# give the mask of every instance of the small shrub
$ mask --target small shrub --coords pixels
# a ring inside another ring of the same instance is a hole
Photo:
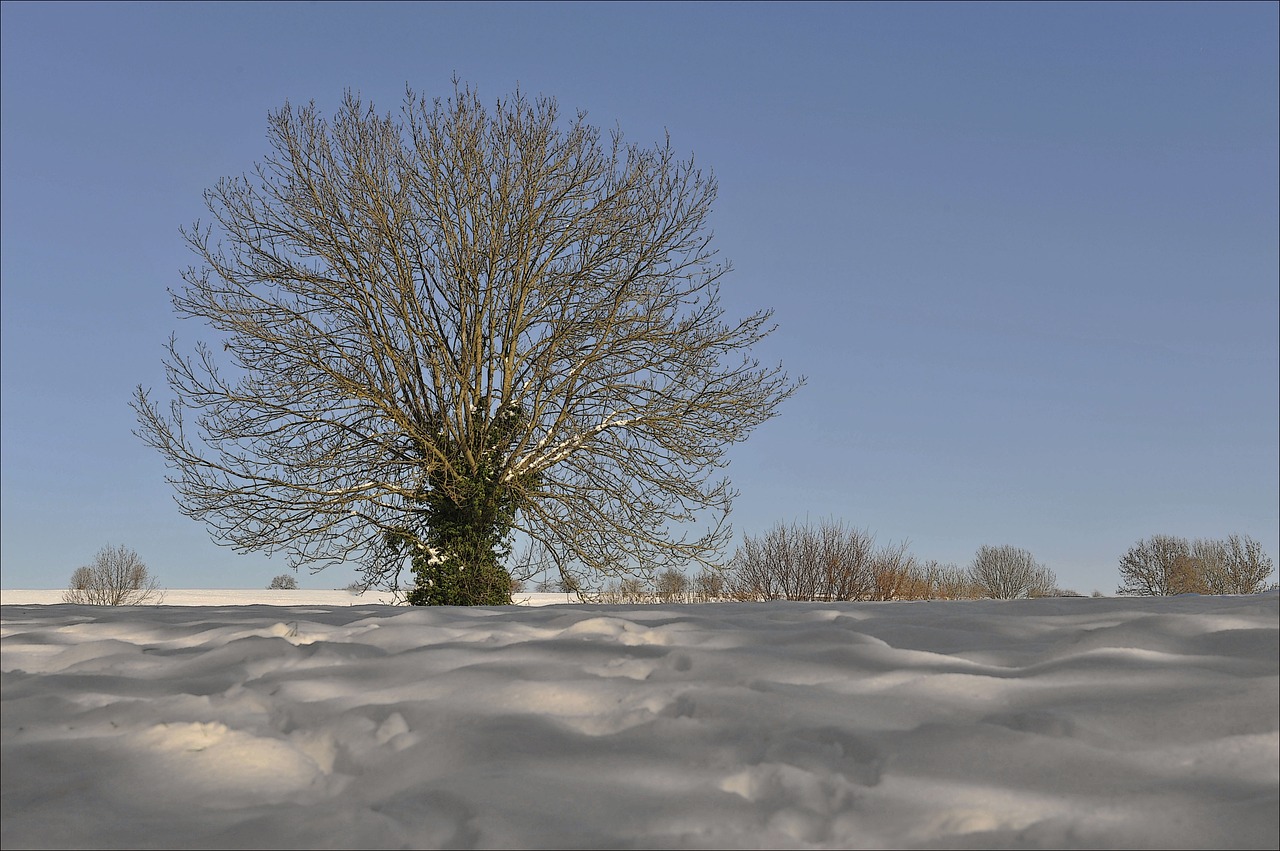
[[[663,603],[686,603],[686,597],[689,586],[689,581],[685,574],[673,567],[669,567],[659,572],[655,579],[655,591],[658,600]]]
[[[640,579],[633,577],[624,577],[619,581],[618,593],[622,603],[627,604],[640,604],[651,603],[653,599],[651,593]]]
[[[703,568],[694,579],[692,595],[695,602],[715,602],[725,599],[727,592],[725,576],[723,570],[711,568]]]
[[[96,555],[92,565],[79,567],[73,573],[67,590],[63,595],[64,602],[85,605],[134,605],[159,604],[163,599],[163,592],[157,588],[157,580],[149,574],[148,570],[135,551],[122,545],[104,547]]]
[[[274,577],[268,587],[269,590],[295,590],[299,587],[296,578],[288,574],[282,574]]]
[[[952,563],[942,564],[931,560],[921,566],[920,571],[926,595],[923,599],[944,600],[959,600],[980,599],[983,595],[983,589],[974,583],[968,571]]]
[[[905,542],[897,545],[886,545],[870,555],[870,580],[869,599],[876,601],[888,601],[902,599],[922,599],[928,595],[921,581],[921,572],[915,558],[909,553]]]

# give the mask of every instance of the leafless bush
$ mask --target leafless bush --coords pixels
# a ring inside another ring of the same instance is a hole
[[[1233,534],[1223,541],[1197,542],[1193,547],[1193,556],[1202,551],[1202,572],[1210,594],[1252,594],[1266,589],[1266,580],[1274,571],[1273,561],[1262,549],[1261,544],[1248,536]]]
[[[646,604],[654,602],[655,598],[653,594],[644,582],[633,576],[627,576],[618,581],[607,584],[598,591],[590,592],[579,592],[581,598],[589,602],[608,604]]]
[[[971,580],[982,589],[985,596],[995,599],[1011,599],[1036,596],[1050,596],[1056,584],[1056,578],[1051,570],[1038,563],[1029,551],[1006,545],[980,547],[970,567]]]
[[[673,567],[663,569],[656,575],[654,582],[655,592],[657,600],[662,603],[686,603],[689,587],[689,581],[685,574]]]
[[[924,594],[925,587],[919,575],[919,568],[905,543],[874,548],[874,538],[868,532],[850,528],[841,522],[828,520],[815,527],[801,523],[779,524],[759,538],[746,536],[731,563],[727,592],[732,598],[742,600],[810,600],[841,601],[901,599]]]
[[[653,596],[642,580],[630,576],[621,578],[619,585],[619,594],[621,602],[629,604],[649,603],[653,601]]]
[[[878,553],[873,550],[874,537],[866,531],[849,528],[842,523],[829,521],[819,527],[815,541],[810,545],[808,559],[817,564],[820,584],[819,599],[845,601],[869,599],[873,594],[876,584],[875,572],[879,567],[888,566],[892,558],[882,558],[887,550]]]
[[[1032,598],[1049,597],[1074,596],[1074,592],[1069,591],[1059,588],[1056,583],[1057,579],[1053,571],[1042,565],[1038,565],[1033,574],[1031,583],[1025,596]]]
[[[919,599],[923,596],[918,566],[913,556],[908,552],[906,542],[895,546],[890,545],[877,550],[873,555],[871,560],[872,568],[871,572],[872,584],[870,599],[881,601],[901,599]]]
[[[932,560],[919,567],[918,572],[921,582],[924,587],[924,595],[919,599],[951,600],[978,599],[984,596],[983,590],[973,580],[968,571],[950,563],[944,565]]]
[[[1123,582],[1116,593],[1149,596],[1175,595],[1183,593],[1201,593],[1207,589],[1198,575],[1192,557],[1190,544],[1185,538],[1169,535],[1153,535],[1131,547],[1120,560],[1120,571]]]
[[[1260,543],[1247,536],[1233,534],[1224,540],[1202,539],[1190,542],[1183,538],[1167,535],[1155,535],[1134,545],[1120,560],[1120,572],[1124,582],[1116,593],[1155,596],[1189,593],[1212,594],[1251,594],[1266,588],[1266,580],[1274,570],[1272,559],[1262,550]]]
[[[299,587],[296,578],[288,574],[281,574],[274,577],[268,586],[268,590],[295,590]]]
[[[568,595],[574,595],[584,590],[574,576],[570,575],[544,575],[535,587],[539,593],[562,593]],[[607,590],[602,588],[598,591]]]
[[[158,589],[156,579],[149,574],[148,569],[133,550],[122,545],[104,547],[96,555],[92,565],[79,567],[73,572],[68,588],[62,598],[67,603],[111,606],[157,604],[163,602],[163,592]]]
[[[727,598],[727,585],[724,573],[720,569],[708,568],[703,568],[693,580],[692,598],[696,602],[718,602]]]
[[[621,595],[617,583],[608,583],[597,590],[587,592],[581,596],[584,602],[600,604],[619,604],[622,602]]]

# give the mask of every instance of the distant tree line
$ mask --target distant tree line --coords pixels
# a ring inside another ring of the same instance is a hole
[[[613,603],[663,603],[790,600],[797,601],[851,601],[940,600],[1064,596],[1077,596],[1075,592],[1057,588],[1055,574],[1026,550],[1011,546],[982,546],[967,567],[916,559],[905,542],[877,545],[873,535],[832,519],[815,525],[804,523],[779,524],[760,536],[746,536],[728,565],[722,570],[705,568],[691,578],[671,568],[660,571],[649,584],[630,576],[592,596],[593,601]],[[573,593],[574,589],[543,584],[539,590]]]
[[[815,525],[807,523],[778,524],[762,535],[745,537],[728,566],[721,570],[705,568],[693,577],[668,567],[646,582],[631,576],[583,598],[606,603],[677,603],[780,600],[817,601],[961,600],[1083,596],[1059,586],[1056,574],[1025,549],[1009,545],[983,545],[966,566],[918,560],[903,542],[877,545],[873,535],[832,519]],[[1250,594],[1265,590],[1274,565],[1257,540],[1235,534],[1224,540],[1188,540],[1159,534],[1134,546],[1119,560],[1123,582],[1118,594],[1164,595],[1188,593],[1215,594]],[[561,582],[540,584],[538,590],[574,594],[580,591]]]
[[[916,559],[905,543],[876,545],[874,535],[832,519],[816,524],[802,523],[779,524],[760,536],[746,536],[725,569],[704,568],[692,578],[672,566],[658,571],[648,582],[632,575],[592,592],[586,592],[570,578],[540,584],[536,590],[561,592],[594,602],[615,603],[681,603],[784,600],[803,601],[967,600],[1081,596],[1058,586],[1056,574],[1026,550],[1009,545],[982,545],[966,567]],[[1254,594],[1277,586],[1267,584],[1275,566],[1258,541],[1235,533],[1224,539],[1189,539],[1168,535],[1154,535],[1135,544],[1120,558],[1120,595]],[[99,605],[137,605],[161,603],[164,594],[135,551],[123,546],[107,546],[98,552],[91,564],[75,569],[63,598],[68,603]],[[276,591],[299,588],[292,574],[274,576],[268,587]],[[358,594],[366,588],[358,581],[346,589]],[[510,593],[519,593],[522,584],[512,581]]]

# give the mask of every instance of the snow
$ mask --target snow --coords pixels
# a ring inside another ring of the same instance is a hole
[[[517,607],[414,609],[382,605],[348,593],[299,591],[169,592],[164,606],[117,608],[53,605],[59,592],[0,593],[0,843],[6,848],[1276,848],[1280,842],[1280,596],[1062,599],[957,602],[646,605],[565,604],[563,595],[534,595]]]

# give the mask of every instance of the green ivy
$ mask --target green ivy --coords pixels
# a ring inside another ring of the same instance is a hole
[[[415,546],[411,562],[416,584],[406,597],[411,605],[503,605],[511,603],[511,576],[502,565],[511,554],[511,533],[525,488],[536,484],[536,475],[512,482],[502,480],[501,465],[524,419],[519,408],[501,408],[487,427],[477,430],[486,436],[487,447],[471,456],[479,459],[466,473],[438,483],[418,498],[418,513],[426,530],[420,540],[428,549]],[[454,450],[454,469],[463,469],[464,452]]]

